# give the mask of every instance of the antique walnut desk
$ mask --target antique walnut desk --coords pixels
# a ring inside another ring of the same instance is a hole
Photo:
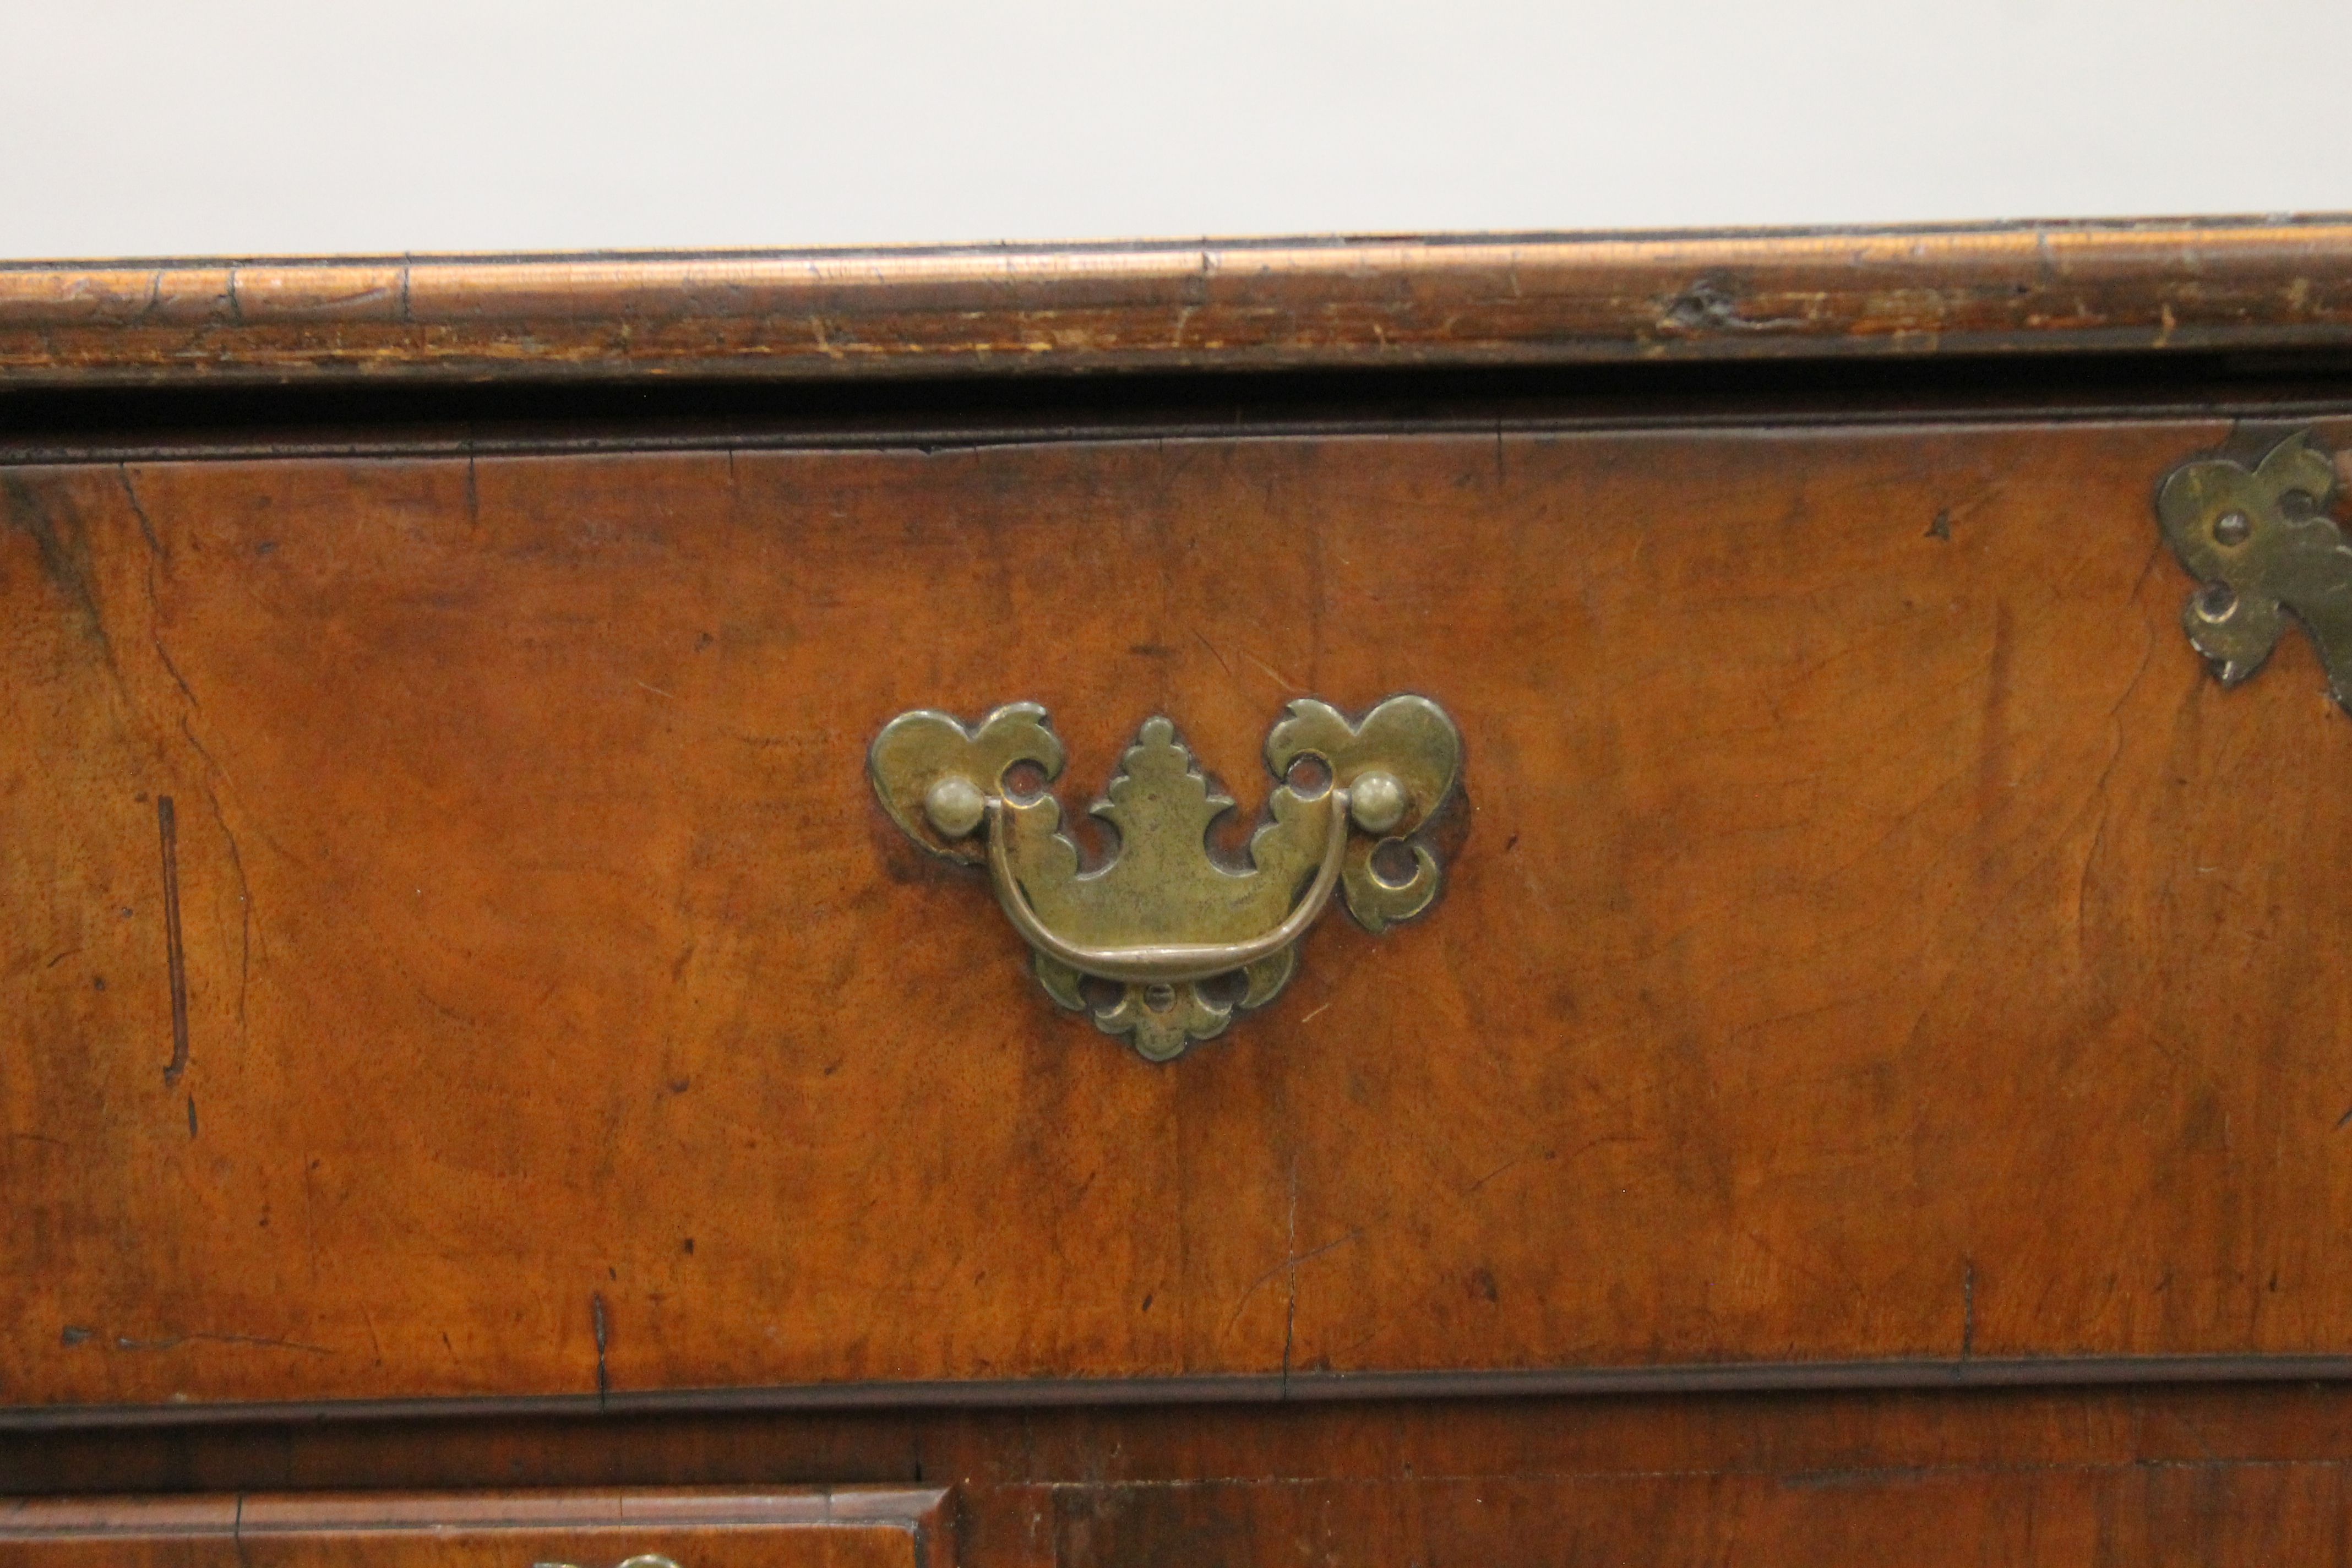
[[[1532,237],[596,258],[15,266],[0,274],[0,1552],[6,1568],[801,1568],[814,1564],[2308,1563],[2352,1548],[2352,224],[2248,221],[1761,236]]]

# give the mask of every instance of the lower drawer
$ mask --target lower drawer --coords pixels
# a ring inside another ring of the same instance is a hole
[[[0,1475],[8,1485],[218,1488],[176,1500],[0,1502],[0,1568],[1160,1568],[1192,1564],[1343,1568],[1474,1563],[1485,1568],[1638,1564],[1650,1568],[1901,1563],[1905,1568],[2267,1567],[2352,1561],[2352,1398],[2336,1387],[2260,1388],[1961,1391],[1934,1394],[1221,1407],[632,1419],[567,1423],[307,1423],[174,1431],[161,1427],[0,1436]],[[425,1490],[467,1475],[526,1473],[535,1479],[683,1476],[717,1489],[749,1473],[813,1478],[892,1467],[955,1478],[954,1489],[457,1492]],[[235,1495],[238,1486],[364,1486],[372,1477],[420,1489],[375,1494]]]
[[[670,1490],[218,1496],[176,1499],[28,1500],[0,1506],[0,1568],[942,1568],[950,1561],[942,1490],[855,1489],[741,1493]]]

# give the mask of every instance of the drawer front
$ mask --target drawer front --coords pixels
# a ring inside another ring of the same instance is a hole
[[[0,1112],[6,1134],[0,1397],[16,1409],[534,1395],[617,1401],[699,1390],[1223,1377],[1297,1393],[1348,1376],[2325,1355],[2343,1352],[2347,992],[2332,973],[2352,908],[2352,729],[2301,637],[2238,690],[2211,680],[2179,623],[2191,583],[2163,549],[2150,500],[2163,472],[2231,436],[2221,421],[1425,432],[904,449],[339,456],[14,468],[0,476]],[[1399,691],[1442,703],[1463,739],[1435,908],[1377,939],[1335,915],[1312,930],[1287,993],[1171,1063],[1150,1064],[1053,1003],[974,869],[928,855],[876,803],[866,750],[894,714],[1044,703],[1069,753],[1062,796],[1076,813],[1158,713],[1254,815],[1268,724],[1307,695],[1356,714]]]
[[[58,1499],[0,1502],[0,1564],[7,1568],[945,1568],[953,1560],[943,1492],[852,1489],[735,1494],[694,1491],[450,1493],[249,1496],[173,1499]]]

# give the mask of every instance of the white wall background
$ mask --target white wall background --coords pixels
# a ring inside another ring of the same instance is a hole
[[[1643,4],[1257,0],[0,0],[0,258],[797,246],[919,241],[1707,226],[2352,209],[2352,0],[1691,0]]]

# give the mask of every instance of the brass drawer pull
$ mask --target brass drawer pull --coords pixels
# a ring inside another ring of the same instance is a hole
[[[1271,1003],[1293,973],[1296,946],[1337,890],[1358,923],[1374,934],[1428,908],[1441,879],[1436,854],[1410,837],[1451,795],[1460,764],[1460,736],[1444,710],[1424,697],[1396,696],[1354,722],[1318,700],[1297,700],[1267,736],[1265,757],[1277,781],[1244,868],[1223,865],[1207,849],[1207,831],[1234,803],[1211,786],[1166,717],[1147,720],[1093,813],[1118,830],[1119,848],[1108,866],[1085,870],[1052,794],[1023,795],[1007,777],[1025,763],[1052,782],[1065,758],[1044,708],[1031,702],[1002,706],[972,728],[928,709],[902,714],[882,729],[869,752],[869,777],[887,812],[913,839],[936,854],[987,867],[999,905],[1032,951],[1036,978],[1059,1005],[1087,1012],[1103,1031],[1126,1036],[1146,1058],[1163,1061],[1223,1031],[1234,1012]],[[1412,870],[1390,874],[1374,862],[1383,844],[1408,848]],[[1115,999],[1089,1000],[1084,983],[1090,978],[1121,987]],[[1215,982],[1235,975],[1236,994],[1223,995]]]

